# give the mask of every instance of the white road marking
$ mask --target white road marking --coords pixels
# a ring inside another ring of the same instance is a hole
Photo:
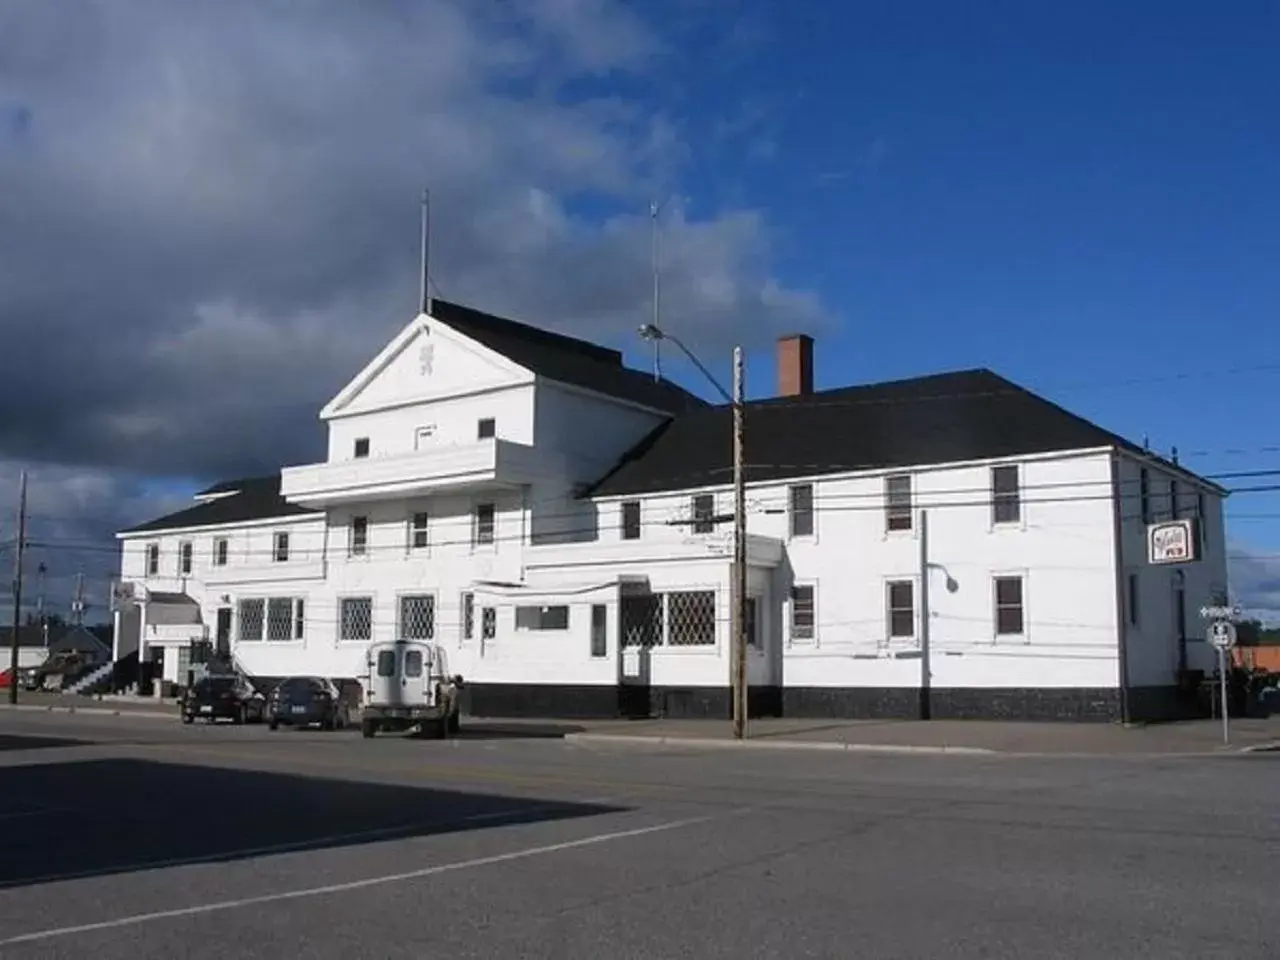
[[[714,820],[714,816],[703,816],[602,834],[482,857],[431,866],[410,871],[321,886],[127,916],[99,922],[52,928],[0,939],[0,947],[143,924],[160,920],[202,915],[278,902],[343,893],[371,887],[427,878],[450,872],[503,863],[635,837],[685,828]]]

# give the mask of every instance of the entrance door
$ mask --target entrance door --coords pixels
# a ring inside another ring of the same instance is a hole
[[[230,654],[230,643],[232,620],[232,609],[228,607],[222,607],[217,610],[216,615],[215,640],[215,651],[218,658],[228,658]]]
[[[651,681],[652,648],[662,641],[662,597],[658,595],[641,595],[620,598],[619,633],[619,715],[630,718],[649,718],[652,712]]]

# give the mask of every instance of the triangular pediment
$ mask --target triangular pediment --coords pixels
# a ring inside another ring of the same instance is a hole
[[[420,314],[400,331],[321,411],[321,419],[470,394],[479,391],[533,382],[533,373],[491,349],[461,334],[426,314]]]

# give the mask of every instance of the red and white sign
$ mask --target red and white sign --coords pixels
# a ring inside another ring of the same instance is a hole
[[[1186,519],[1152,524],[1148,526],[1148,561],[1153,564],[1171,564],[1191,562],[1199,559],[1197,554],[1198,540],[1195,521]]]

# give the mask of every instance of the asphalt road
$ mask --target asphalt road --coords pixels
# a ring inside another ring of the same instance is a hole
[[[187,727],[161,720],[0,713],[0,957],[7,958],[451,958],[588,960],[754,958],[1266,958],[1280,956],[1274,894],[1280,877],[1280,754],[1205,760],[1102,760],[687,751],[643,746],[571,746],[556,739],[489,731],[446,743],[239,727]]]

